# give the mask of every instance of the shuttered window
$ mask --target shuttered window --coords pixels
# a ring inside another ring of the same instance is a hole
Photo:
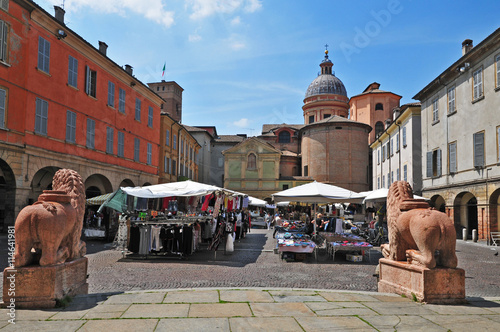
[[[117,148],[118,146],[117,155],[120,157],[124,157],[124,138],[125,134],[122,132],[118,132],[118,143]]]
[[[475,100],[483,96],[482,72],[482,68],[479,69],[473,73],[473,100]]]
[[[86,76],[85,81],[86,83],[85,87],[85,91],[88,95],[93,97],[96,98],[96,88],[97,72],[93,70],[91,70],[87,65],[86,67]]]
[[[134,161],[139,162],[140,158],[140,140],[139,138],[135,138],[134,141]]]
[[[481,133],[475,133],[473,137],[474,151],[474,167],[482,167],[485,165],[484,158],[484,132],[479,132]]]
[[[66,133],[66,141],[71,143],[75,143],[76,137],[76,113],[75,113],[71,111],[67,110],[67,114]]]
[[[106,152],[110,154],[113,154],[114,147],[114,129],[111,127],[107,127],[106,146]]]
[[[403,127],[402,130],[402,141],[403,147],[406,147],[407,143],[406,145],[406,127]]]
[[[38,69],[46,73],[49,73],[50,61],[50,42],[46,40],[40,36],[39,38],[38,49]]]
[[[6,103],[7,97],[6,99],[7,93],[6,95],[6,90],[2,89],[0,89],[0,128],[5,128],[6,118]]]
[[[45,135],[47,135],[48,109],[48,102],[39,98],[36,98],[36,104],[35,129],[35,133]]]
[[[95,145],[94,146],[95,138],[95,121],[91,119],[87,119],[87,128],[86,132],[87,132],[86,140],[86,144],[87,148],[89,148],[94,149]]]
[[[449,173],[452,174],[457,172],[457,167],[456,148],[456,142],[454,142],[449,144]]]
[[[78,74],[78,60],[71,56],[69,56],[68,59],[68,85],[77,88]]]
[[[7,57],[8,53],[7,50],[8,42],[7,44],[8,36],[8,26],[4,21],[0,20],[0,61],[7,62]]]

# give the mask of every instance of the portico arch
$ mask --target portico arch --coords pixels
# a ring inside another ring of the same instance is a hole
[[[86,194],[87,198],[92,198],[104,194],[113,192],[113,189],[111,183],[108,178],[101,174],[94,174],[89,176],[85,181]]]
[[[446,207],[446,203],[443,197],[439,195],[434,195],[430,200],[430,206],[441,212],[446,212],[445,205]]]
[[[455,225],[461,227],[457,227],[457,231],[460,231],[459,228],[466,228],[468,238],[472,238],[472,229],[478,229],[478,214],[477,199],[472,193],[468,192],[462,192],[456,196],[454,203],[454,217]],[[457,235],[461,237],[461,234],[457,234]]]
[[[500,188],[493,192],[489,198],[489,217],[490,227],[489,231],[491,232],[500,231],[500,224],[499,220],[500,212]]]
[[[8,225],[14,225],[15,219],[15,208],[16,186],[15,176],[13,171],[8,164],[4,160],[0,159],[0,231],[3,232]]]
[[[38,170],[33,177],[31,184],[31,189],[30,193],[28,197],[28,204],[31,204],[37,201],[39,195],[43,193],[43,190],[52,190],[52,180],[55,174],[60,168],[55,166],[47,166]]]

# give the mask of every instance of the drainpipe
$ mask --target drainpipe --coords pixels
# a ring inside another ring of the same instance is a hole
[[[381,176],[380,178],[382,183],[383,176],[382,178],[383,174],[383,155],[382,157],[383,148],[382,150],[383,145],[380,139],[380,134],[378,138],[377,139],[377,140],[380,144],[381,150],[380,166],[381,170]],[[384,186],[383,182],[382,184],[381,182],[381,188],[385,187]]]
[[[399,159],[399,169],[400,179],[401,177],[402,168],[401,161],[401,155],[402,151],[399,147],[401,144],[398,145]],[[394,123],[398,126],[398,130],[399,144],[401,141],[401,131],[400,122],[395,121],[397,122]]]

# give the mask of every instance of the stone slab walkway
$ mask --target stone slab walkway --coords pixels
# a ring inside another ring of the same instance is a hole
[[[206,289],[162,290],[76,296],[67,308],[46,310],[15,310],[15,324],[8,321],[10,312],[6,309],[0,309],[0,331],[137,331],[335,331],[500,331],[500,298],[468,298],[467,305],[433,305],[416,303],[399,295],[368,292],[352,292],[329,290],[242,288],[204,288]]]

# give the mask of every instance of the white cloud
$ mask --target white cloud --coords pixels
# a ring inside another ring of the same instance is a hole
[[[199,34],[195,33],[196,34],[191,34],[188,36],[188,40],[191,42],[197,42],[202,40],[202,38]]]
[[[246,5],[245,8],[246,11],[252,13],[258,10],[262,7],[262,3],[261,0],[248,0]]]
[[[238,16],[234,18],[233,18],[230,23],[231,23],[231,25],[235,26],[240,24],[241,22],[241,20],[239,16]]]
[[[249,121],[247,118],[243,118],[239,120],[232,123],[235,126],[241,128],[248,128],[250,122]]]
[[[188,0],[191,6],[193,12],[190,16],[190,18],[195,20],[200,19],[211,16],[215,14],[226,13],[232,13],[237,10],[242,9],[247,12],[252,13],[261,8],[262,5],[260,0]]]
[[[106,13],[115,13],[121,15],[125,15],[129,11],[139,14],[150,20],[162,25],[169,27],[174,23],[174,12],[165,10],[162,0],[150,0],[146,1],[140,0],[66,0],[64,8],[67,12],[73,12],[78,13],[79,10],[84,7],[88,7],[95,11],[102,11]],[[56,6],[61,4],[61,0],[47,0]]]

